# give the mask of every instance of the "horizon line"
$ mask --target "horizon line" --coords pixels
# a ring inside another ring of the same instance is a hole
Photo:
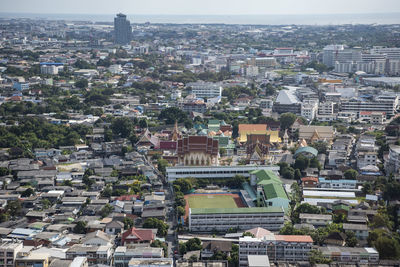
[[[128,15],[135,16],[139,15],[140,16],[298,16],[321,15],[369,15],[392,14],[400,14],[400,11],[376,12],[355,12],[333,13],[282,13],[275,14],[273,13],[259,13],[237,14],[232,14],[228,13],[224,14],[209,14],[201,13],[197,14],[189,13],[185,14],[177,13],[166,14],[154,13],[146,13],[140,14],[136,13],[130,13],[119,11],[115,13],[80,13],[82,12],[74,13],[42,12],[28,12],[8,11],[4,12],[0,10],[0,14],[19,14],[24,15],[22,14],[37,15],[115,15],[121,13]]]

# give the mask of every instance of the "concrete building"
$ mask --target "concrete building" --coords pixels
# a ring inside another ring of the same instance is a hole
[[[190,177],[198,179],[204,178],[207,179],[214,178],[218,179],[225,178],[232,178],[237,175],[240,175],[246,177],[250,177],[250,172],[255,170],[264,169],[273,171],[277,173],[280,167],[278,166],[249,165],[248,165],[241,166],[185,166],[181,166],[167,167],[167,177],[169,182],[172,182],[177,179],[182,178],[186,178]]]
[[[349,264],[375,264],[379,262],[379,254],[374,248],[348,247],[344,247],[328,246],[326,247],[319,247],[319,250],[325,258],[330,259],[334,262]]]
[[[191,88],[191,91],[196,97],[201,98],[207,98],[221,97],[222,93],[222,87],[221,85],[217,83],[205,82],[195,82],[191,83],[188,83],[186,86]]]
[[[390,145],[389,146],[389,154],[387,159],[385,162],[385,169],[388,174],[392,173],[397,174],[399,174],[400,172],[400,146],[392,144]]]
[[[318,101],[303,101],[301,105],[301,116],[305,118],[309,121],[313,121],[316,116],[318,111]]]
[[[127,21],[126,15],[119,13],[114,19],[114,30],[115,44],[124,45],[128,44],[131,40],[132,34],[132,30],[129,19]]]
[[[275,102],[273,106],[273,111],[278,113],[280,114],[284,113],[289,112],[299,115],[301,114],[301,102],[297,96],[296,95],[296,88],[291,88],[287,90],[280,90]]]
[[[128,248],[123,246],[119,246],[115,249],[114,256],[114,263],[115,267],[128,267],[130,259],[144,258],[153,259],[159,259],[164,257],[164,253],[162,248],[144,247],[132,248]]]
[[[344,50],[344,45],[329,45],[323,48],[323,57],[322,62],[329,67],[334,67],[334,65],[337,60],[337,55],[339,52]]]
[[[22,250],[23,246],[22,242],[2,242],[0,245],[0,267],[9,267],[14,266],[15,260],[17,256],[18,252]]]
[[[393,116],[396,112],[399,102],[398,96],[394,95],[379,95],[381,96],[376,96],[373,100],[369,101],[363,100],[365,99],[354,98],[347,100],[342,100],[340,107],[341,111],[350,112],[355,112],[359,116],[362,111],[380,112],[384,112],[388,116]]]
[[[302,224],[309,224],[314,226],[315,227],[324,227],[328,224],[332,222],[332,215],[328,214],[313,214],[301,213],[299,216],[300,219]]]
[[[283,227],[284,219],[284,211],[282,207],[262,207],[258,208],[189,208],[189,230],[193,232],[211,232],[215,230],[220,231],[226,231],[230,228],[243,230],[258,227],[262,227],[272,231],[277,231]]]
[[[267,255],[271,261],[307,261],[309,258],[309,254],[312,247],[313,241],[310,236],[292,235],[275,235],[267,231],[265,234],[252,237],[246,236],[239,239],[239,266],[249,266],[248,255]]]
[[[128,267],[173,267],[173,264],[174,262],[172,258],[163,258],[159,259],[147,258],[134,258],[130,260],[128,264]]]
[[[350,223],[343,223],[343,228],[345,231],[346,232],[353,231],[355,235],[358,240],[367,240],[367,239],[369,235],[369,229],[367,225],[366,224]]]

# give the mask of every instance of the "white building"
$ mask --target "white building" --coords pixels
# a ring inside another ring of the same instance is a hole
[[[134,258],[129,261],[128,267],[173,267],[173,259],[171,258],[162,258],[158,259],[148,258]]]
[[[385,163],[385,167],[387,174],[393,173],[395,174],[399,174],[400,172],[400,146],[394,145],[393,144],[389,146],[389,154],[387,159]]]
[[[42,65],[40,66],[41,74],[52,75],[57,75],[59,70],[59,68],[57,66],[53,65]]]
[[[301,116],[305,118],[310,121],[314,120],[315,116],[316,117],[318,110],[318,101],[303,101],[301,107]]]
[[[119,64],[115,64],[113,65],[112,65],[107,69],[111,72],[109,73],[116,74],[120,74],[122,71],[122,66]]]
[[[167,173],[167,178],[170,183],[180,178],[187,178],[189,177],[199,179],[203,178],[210,179],[214,178],[218,179],[223,178],[232,178],[237,175],[240,175],[246,177],[250,177],[250,172],[261,169],[270,170],[278,173],[280,166],[248,165],[241,166],[181,166],[167,167],[166,171]]]
[[[221,84],[217,83],[205,82],[196,82],[192,83],[188,83],[187,86],[191,88],[191,91],[196,97],[201,98],[208,98],[221,97],[222,95],[222,88]]]
[[[253,237],[246,236],[239,239],[239,266],[242,267],[248,266],[248,255],[267,255],[271,261],[289,261],[293,262],[298,261],[308,261],[310,251],[312,248],[313,241],[310,236],[300,235],[275,235],[263,229],[260,229],[267,233],[265,235]]]
[[[22,242],[2,242],[0,245],[0,266],[8,267],[9,266],[14,266],[14,262],[17,256],[18,252],[22,250],[23,246]]]
[[[273,231],[278,231],[283,227],[284,221],[284,211],[282,207],[255,207],[251,208],[189,208],[189,231],[196,232],[226,231],[231,228],[244,230],[256,227],[261,227]]]

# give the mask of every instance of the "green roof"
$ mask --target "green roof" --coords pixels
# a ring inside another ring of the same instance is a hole
[[[283,207],[254,207],[250,208],[190,208],[191,214],[237,214],[256,213],[269,213],[280,212],[284,212],[282,208]]]
[[[264,188],[264,192],[267,199],[280,198],[288,199],[288,198],[284,189],[282,185],[274,183],[270,183],[272,184],[265,185]]]
[[[214,136],[213,139],[218,140],[219,144],[219,147],[224,147],[228,145],[229,143],[229,137],[221,136]]]
[[[270,170],[266,170],[263,169],[259,170],[255,170],[249,173],[256,175],[257,179],[257,184],[261,185],[266,184],[274,183],[283,184],[279,177],[272,171]]]
[[[211,124],[213,126],[218,126],[219,128],[220,122],[219,120],[209,120],[208,124],[209,128]]]
[[[349,209],[349,206],[343,204],[340,204],[332,206],[332,210],[344,210],[349,211],[350,207]]]

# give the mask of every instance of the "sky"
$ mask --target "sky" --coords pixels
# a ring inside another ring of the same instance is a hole
[[[278,15],[295,14],[299,15],[308,14],[342,14],[400,12],[400,0],[294,0],[0,0],[0,12],[7,13],[70,14],[114,14],[120,12],[128,14],[139,14],[148,15],[153,14],[178,15],[238,15],[265,14]]]

